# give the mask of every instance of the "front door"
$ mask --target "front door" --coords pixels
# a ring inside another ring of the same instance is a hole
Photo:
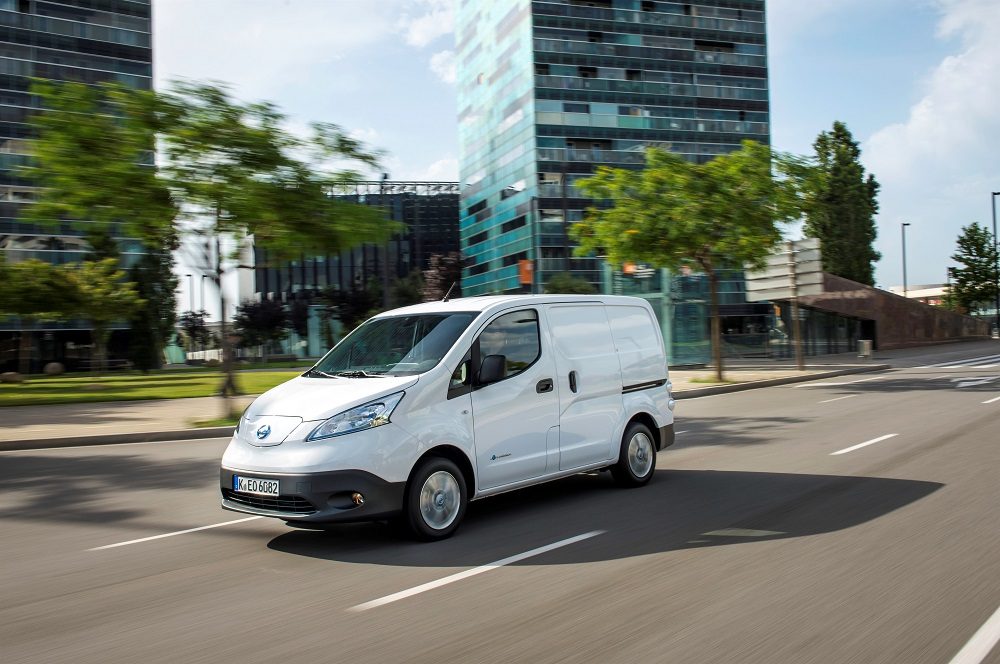
[[[546,471],[547,443],[554,445],[558,438],[553,434],[558,424],[559,399],[554,386],[554,368],[551,352],[544,348],[538,313],[531,308],[500,315],[488,324],[473,345],[472,361],[473,371],[472,409],[474,421],[475,443],[480,489],[487,489],[541,476]],[[485,362],[495,364],[500,361],[502,357],[502,369],[493,382],[482,384],[479,379]]]

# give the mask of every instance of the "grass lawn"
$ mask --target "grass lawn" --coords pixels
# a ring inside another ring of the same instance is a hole
[[[216,372],[175,372],[145,375],[108,375],[100,378],[92,377],[59,377],[33,378],[21,384],[0,384],[0,406],[6,406],[141,400],[212,396],[216,394],[223,376]],[[245,394],[258,394],[301,374],[297,371],[238,372],[236,378],[238,387]]]

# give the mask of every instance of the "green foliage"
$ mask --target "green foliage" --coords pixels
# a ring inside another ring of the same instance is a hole
[[[424,289],[425,287],[422,274],[420,270],[414,270],[404,278],[395,280],[391,286],[394,306],[401,307],[416,304],[423,302]]]
[[[142,371],[161,368],[163,361],[163,351],[173,333],[176,320],[176,310],[175,291],[179,282],[172,270],[173,262],[172,252],[162,248],[146,248],[147,252],[129,272],[129,277],[136,285],[137,294],[145,303],[135,309],[130,317],[129,346],[129,355],[135,366]]]
[[[344,290],[332,287],[324,289],[321,299],[326,305],[328,311],[340,321],[344,333],[348,333],[377,312],[381,301],[381,290],[377,281],[373,279],[366,284],[365,288],[353,288]]]
[[[187,349],[191,351],[208,346],[211,341],[211,335],[206,325],[208,315],[207,311],[202,310],[197,312],[193,311],[189,311],[185,312],[178,318],[177,323],[183,332],[187,341]]]
[[[180,81],[160,97],[165,119],[163,135],[164,173],[177,199],[195,216],[211,218],[211,234],[231,234],[239,247],[250,234],[256,244],[281,261],[305,254],[333,253],[367,242],[379,243],[387,239],[397,227],[385,222],[382,212],[376,208],[345,202],[329,195],[332,189],[359,181],[360,175],[351,169],[329,171],[323,164],[348,161],[366,166],[376,166],[378,156],[369,153],[334,125],[314,123],[310,138],[299,138],[283,128],[288,119],[269,103],[242,103],[232,98],[224,87]]]
[[[971,313],[980,312],[993,308],[997,292],[997,282],[998,276],[996,271],[997,253],[992,234],[987,228],[976,223],[963,227],[957,241],[957,251],[951,258],[965,266],[952,269],[952,287],[949,295],[956,306],[962,310]]]
[[[598,291],[589,281],[566,273],[559,273],[552,276],[552,277],[545,286],[544,292],[550,294],[596,294]]]
[[[289,327],[302,339],[308,338],[309,305],[306,301],[300,300],[294,300],[288,308],[288,319]]]
[[[29,115],[29,122],[38,137],[30,143],[31,161],[19,173],[40,187],[36,201],[24,209],[23,220],[46,225],[58,224],[67,219],[83,230],[100,258],[111,256],[106,240],[116,234],[138,238],[151,245],[173,244],[176,235],[174,225],[177,209],[165,184],[157,175],[152,158],[156,132],[162,124],[155,93],[111,84],[87,85],[79,83],[36,80],[31,87],[46,112]]]
[[[289,321],[283,305],[279,302],[265,299],[258,302],[252,301],[246,301],[239,306],[234,322],[237,332],[241,335],[244,346],[261,346],[266,359],[267,346],[271,343],[279,341],[287,337]]]
[[[113,258],[96,261],[88,261],[73,265],[69,272],[75,292],[79,295],[79,308],[76,313],[81,318],[90,322],[99,373],[103,371],[106,365],[106,347],[112,322],[127,320],[135,309],[146,305],[145,301],[139,297],[134,283],[124,281],[125,272],[118,267],[118,261]]]
[[[599,167],[595,175],[577,184],[589,197],[611,203],[611,207],[591,207],[585,220],[573,226],[569,232],[579,243],[576,254],[604,253],[612,264],[635,262],[674,270],[693,265],[710,277],[713,344],[718,380],[722,380],[721,336],[718,309],[718,268],[737,265],[759,267],[782,237],[777,224],[799,218],[805,205],[805,188],[812,170],[800,159],[773,151],[761,144],[746,140],[740,149],[701,165],[687,161],[679,155],[656,149],[647,150],[645,169],[637,170]]]
[[[29,373],[32,352],[31,327],[39,320],[65,320],[73,317],[80,307],[80,298],[68,266],[57,266],[34,258],[9,265],[3,263],[0,281],[0,314],[15,315],[21,320],[21,330],[19,350],[19,372],[25,374]]]
[[[878,210],[877,196],[879,185],[872,174],[866,175],[860,160],[860,149],[846,125],[835,121],[831,132],[821,132],[814,144],[818,166],[810,183],[810,197],[805,228],[806,236],[820,238],[824,271],[867,285],[874,285],[874,263],[882,257],[873,247],[877,234],[874,217]]]
[[[432,254],[428,261],[428,269],[423,271],[424,288],[423,301],[435,301],[443,299],[451,287],[450,298],[461,298],[462,255],[458,252],[450,252],[446,254]]]

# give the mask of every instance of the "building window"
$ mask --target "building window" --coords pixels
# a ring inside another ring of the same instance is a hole
[[[474,235],[469,238],[469,246],[474,245],[485,241],[488,239],[489,235],[488,231],[484,231]]]
[[[642,0],[641,5],[641,11],[649,11],[651,12],[656,10],[655,3],[651,0]]]
[[[536,75],[550,75],[550,69],[549,64],[545,63],[535,63],[535,71]]]
[[[470,206],[467,211],[467,214],[471,216],[487,208],[487,203],[486,198]]]
[[[513,231],[526,225],[526,216],[521,216],[516,218],[501,225],[501,233],[507,233]]]
[[[642,74],[641,70],[634,70],[630,69],[625,71],[626,80],[633,81],[642,81]]]
[[[597,78],[597,70],[595,67],[591,67],[580,66],[578,69],[579,76],[583,78]]]
[[[593,43],[603,43],[603,33],[599,32],[591,31],[588,34],[588,42]]]
[[[522,260],[528,260],[528,255],[526,251],[521,252],[503,257],[502,262],[503,266],[506,267],[517,264]]]
[[[564,103],[563,108],[564,112],[569,113],[575,113],[590,114],[590,105],[581,103]]]

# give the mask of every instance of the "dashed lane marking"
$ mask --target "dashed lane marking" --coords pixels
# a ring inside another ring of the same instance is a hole
[[[851,452],[882,441],[898,436],[897,432],[891,434],[887,434],[870,440],[829,454],[831,455],[840,455]]]
[[[555,550],[602,534],[607,531],[596,530],[559,541],[458,573],[352,607],[346,610],[350,612],[362,612],[404,599],[511,564]]]
[[[165,538],[199,531],[221,527],[263,518],[259,516],[253,516],[245,518],[204,526],[147,537],[88,549],[88,551],[98,551]]]

